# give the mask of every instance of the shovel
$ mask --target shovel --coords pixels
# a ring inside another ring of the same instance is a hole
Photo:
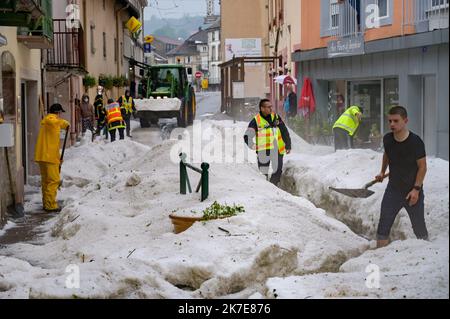
[[[63,160],[65,152],[66,145],[68,136],[69,128],[69,126],[66,130],[66,132],[63,146],[62,151],[62,152],[60,160],[62,162]],[[63,181],[61,179],[59,185],[58,189],[60,189],[62,185]],[[61,173],[61,169],[62,163],[59,166],[59,173]]]
[[[362,189],[341,189],[330,187],[329,189],[342,194],[349,197],[354,198],[367,198],[373,195],[375,192],[368,189],[371,187],[380,182],[376,181],[378,180],[373,180],[365,185]],[[383,177],[386,178],[390,175],[388,174]]]

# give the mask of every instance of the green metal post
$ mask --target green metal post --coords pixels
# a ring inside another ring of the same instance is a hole
[[[202,163],[201,167],[202,169],[202,179],[201,177],[202,189],[201,200],[202,202],[206,200],[208,198],[209,194],[209,169],[210,165],[207,163]]]
[[[180,161],[180,193],[184,195],[186,195],[186,187],[187,179],[186,181],[187,174],[187,170],[184,162],[185,156],[186,155],[182,153],[180,156],[181,160]]]

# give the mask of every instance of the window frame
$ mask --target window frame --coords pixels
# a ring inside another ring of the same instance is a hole
[[[339,1],[337,0],[330,0],[329,5],[329,30],[335,30],[339,28],[339,24],[340,10]],[[334,15],[336,18],[336,24],[337,25],[333,26],[333,19]],[[336,8],[337,12],[333,12],[333,8]]]

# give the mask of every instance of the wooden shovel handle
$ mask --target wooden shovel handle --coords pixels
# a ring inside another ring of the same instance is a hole
[[[364,188],[366,189],[373,186],[374,185],[380,182],[376,180],[374,180],[372,181],[367,184],[366,184]],[[387,178],[388,176],[389,178],[389,173],[385,175],[384,175],[383,179]]]

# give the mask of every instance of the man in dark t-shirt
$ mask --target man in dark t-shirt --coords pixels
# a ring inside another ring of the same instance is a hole
[[[392,133],[387,134],[384,138],[384,143],[385,155],[384,153],[381,173],[375,178],[381,183],[386,176],[386,171],[389,166],[389,182],[382,202],[380,219],[377,232],[377,247],[380,248],[389,244],[389,235],[393,224],[399,212],[402,208],[406,209],[410,218],[415,235],[419,239],[428,240],[428,234],[424,217],[424,201],[423,184],[427,169],[426,155],[425,146],[421,138],[407,129],[408,118],[407,111],[404,107],[396,106],[389,111],[388,119]]]

